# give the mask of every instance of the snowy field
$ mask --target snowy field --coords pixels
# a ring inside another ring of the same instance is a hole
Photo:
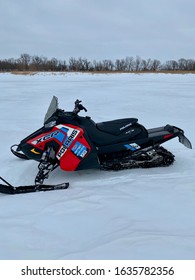
[[[0,259],[126,259],[195,259],[195,149],[190,150],[179,143],[178,139],[173,139],[163,146],[176,155],[176,161],[172,166],[165,168],[140,169],[128,170],[117,172],[109,172],[94,170],[71,173],[55,170],[46,183],[70,181],[70,188],[66,190],[35,193],[12,196],[0,194]],[[81,99],[88,110],[87,114],[97,122],[120,118],[137,117],[142,124],[149,128],[171,124],[182,128],[194,147],[195,143],[195,75],[147,74],[138,75],[132,74],[47,74],[43,73],[35,75],[22,75],[0,74],[0,128],[1,132],[0,149],[0,175],[14,185],[32,184],[37,171],[37,163],[33,161],[23,161],[13,156],[8,148],[13,144],[17,144],[22,139],[36,129],[42,126],[44,116],[53,94],[59,98],[60,108],[72,111],[75,99]]]

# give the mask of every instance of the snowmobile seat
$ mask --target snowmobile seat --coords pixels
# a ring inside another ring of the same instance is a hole
[[[120,143],[129,141],[129,139],[134,139],[138,137],[147,137],[148,135],[147,131],[142,125],[138,124],[138,120],[133,118],[124,119],[120,119],[112,121],[109,121],[101,123],[96,123],[89,117],[83,117],[79,116],[77,119],[78,123],[79,126],[85,130],[90,138],[94,144],[98,147]]]
[[[121,134],[123,132],[127,130],[133,125],[138,122],[138,119],[134,118],[127,118],[123,119],[120,119],[109,121],[98,123],[97,122],[96,126],[100,131],[104,132],[117,136]]]

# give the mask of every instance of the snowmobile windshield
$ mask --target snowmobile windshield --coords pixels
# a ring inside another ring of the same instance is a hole
[[[46,113],[44,120],[44,124],[46,123],[51,116],[55,113],[58,108],[58,98],[55,96],[53,96],[53,97]]]

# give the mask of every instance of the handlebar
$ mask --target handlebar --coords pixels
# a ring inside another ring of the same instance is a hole
[[[87,112],[87,110],[81,103],[82,101],[77,99],[75,102],[75,106],[73,111],[76,115],[77,114],[82,110],[85,110],[83,111]]]

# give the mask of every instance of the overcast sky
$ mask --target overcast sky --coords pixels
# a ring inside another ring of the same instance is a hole
[[[58,59],[67,59],[71,57],[83,57],[94,60],[125,58],[127,56],[140,56],[145,59],[149,58],[162,60],[162,62],[170,59],[189,58],[195,58],[195,0],[0,0],[0,58],[17,58],[23,53],[27,53],[33,55],[45,56],[49,58],[55,57]]]

